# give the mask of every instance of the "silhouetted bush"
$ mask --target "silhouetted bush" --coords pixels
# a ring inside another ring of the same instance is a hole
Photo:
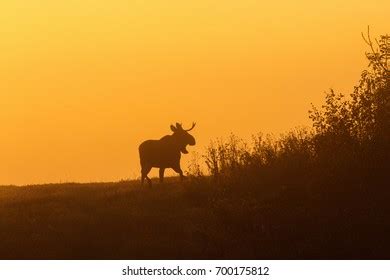
[[[236,136],[232,135],[226,140],[219,139],[210,143],[204,156],[208,172],[218,184],[234,186],[288,186],[357,185],[362,186],[387,184],[390,159],[390,90],[389,68],[390,54],[390,35],[381,36],[374,46],[368,31],[368,37],[362,37],[371,49],[366,55],[369,62],[368,69],[362,72],[360,82],[354,89],[353,93],[346,96],[331,89],[326,95],[324,105],[320,108],[313,107],[309,112],[309,116],[314,126],[310,129],[297,129],[277,138],[260,134],[254,136],[250,144]]]
[[[315,132],[314,138],[315,144],[316,160],[322,170],[330,173],[336,179],[344,183],[351,182],[363,184],[370,184],[383,183],[386,176],[386,169],[389,163],[390,121],[390,86],[389,69],[390,47],[390,36],[381,36],[375,47],[368,32],[367,38],[363,37],[370,48],[370,52],[365,54],[369,62],[368,69],[362,72],[360,81],[350,96],[346,98],[341,94],[337,94],[332,90],[326,95],[326,102],[321,111],[314,107],[310,114]]]

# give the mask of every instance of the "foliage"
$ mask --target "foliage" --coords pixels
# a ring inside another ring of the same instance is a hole
[[[250,185],[326,185],[339,183],[352,185],[385,184],[387,177],[387,167],[390,161],[390,80],[389,76],[390,46],[390,35],[383,35],[373,43],[368,29],[367,36],[362,36],[371,50],[365,54],[369,62],[368,69],[363,71],[359,82],[352,93],[348,95],[336,92],[332,89],[326,94],[325,103],[319,108],[313,106],[309,112],[309,116],[313,124],[312,129],[297,129],[277,138],[260,134],[256,135],[249,144],[236,136],[232,135],[226,140],[219,139],[210,143],[204,157],[209,173],[220,183],[224,185],[240,185],[244,181]]]

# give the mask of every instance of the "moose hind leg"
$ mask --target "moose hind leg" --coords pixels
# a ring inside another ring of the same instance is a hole
[[[164,179],[164,176],[165,168],[160,168],[159,171],[159,177],[160,183],[163,183]]]
[[[182,171],[180,166],[176,167],[175,167],[172,169],[180,175],[180,180],[183,181],[185,177],[183,174],[183,171]]]

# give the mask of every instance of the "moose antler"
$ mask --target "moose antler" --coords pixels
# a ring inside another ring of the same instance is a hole
[[[196,125],[195,121],[194,123],[193,121],[192,127],[189,129],[185,130],[186,132],[187,130],[187,132],[192,130]]]

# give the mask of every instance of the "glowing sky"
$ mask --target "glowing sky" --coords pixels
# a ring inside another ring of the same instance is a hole
[[[64,1],[42,0],[9,0],[0,2],[0,157],[0,184],[19,184],[76,181],[114,181],[138,176],[138,145],[143,139],[158,138],[168,133],[170,124],[180,120],[185,126],[196,120],[199,126],[192,132],[197,138],[199,152],[212,139],[233,132],[244,137],[260,131],[278,133],[300,125],[309,124],[307,114],[311,102],[319,105],[326,90],[331,87],[346,92],[351,91],[366,63],[364,59],[365,46],[359,34],[370,24],[375,36],[390,32],[390,1],[275,1],[212,1],[152,0],[148,1],[110,0],[70,0]]]

